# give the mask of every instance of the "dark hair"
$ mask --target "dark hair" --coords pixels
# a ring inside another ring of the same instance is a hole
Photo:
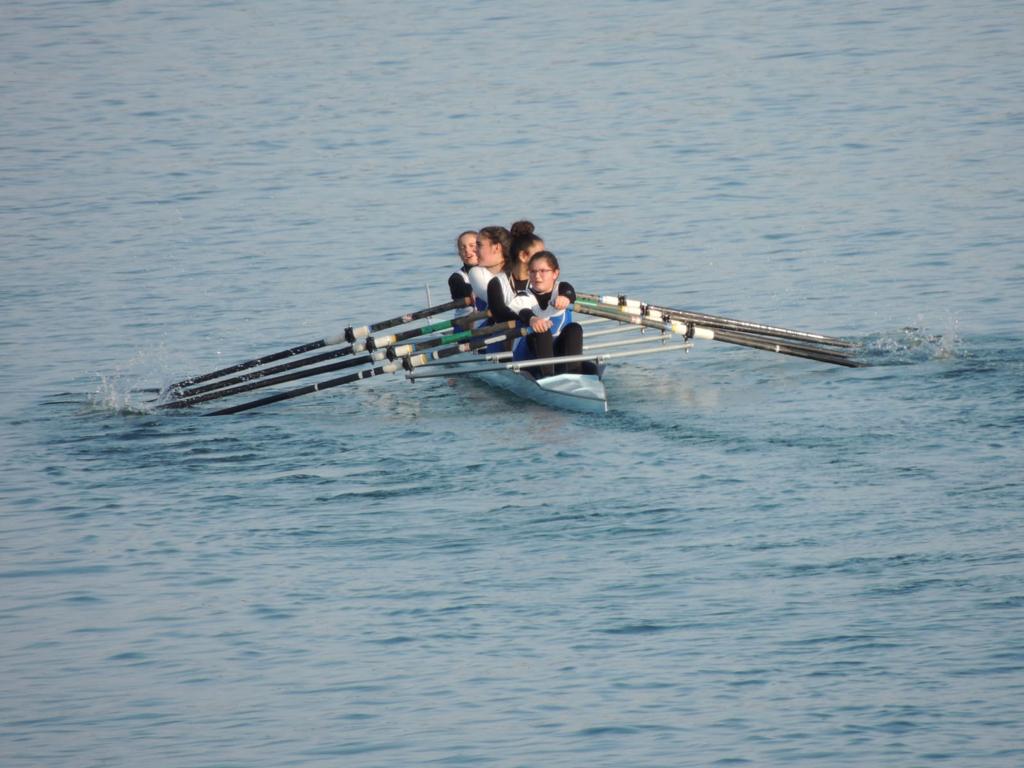
[[[477,232],[473,230],[468,230],[459,234],[456,239],[456,248],[458,248],[461,242],[461,239],[467,235],[472,235],[475,237],[477,234]]]
[[[558,261],[555,255],[551,252],[546,250],[542,250],[533,255],[528,264],[532,266],[535,261],[544,260],[548,263],[548,266],[554,270],[558,270],[560,269]]]
[[[509,231],[501,226],[488,226],[479,230],[478,237],[483,237],[501,246],[503,259],[502,269],[507,272],[510,267],[510,249],[511,235]]]
[[[521,220],[512,224],[510,233],[512,239],[509,254],[513,259],[518,258],[519,253],[527,250],[536,243],[543,242],[542,238],[536,234],[534,226],[532,222],[525,220]]]

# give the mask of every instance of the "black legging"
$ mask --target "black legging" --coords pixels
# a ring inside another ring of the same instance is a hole
[[[565,326],[557,338],[553,338],[550,331],[529,334],[526,338],[527,343],[531,352],[535,358],[544,358],[568,356],[574,356],[582,354],[583,333],[580,324],[573,322]],[[540,366],[533,368],[536,378],[542,378],[554,375],[558,373],[580,373],[582,364],[576,363]]]

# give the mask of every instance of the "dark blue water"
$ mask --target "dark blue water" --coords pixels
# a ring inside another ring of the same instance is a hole
[[[883,5],[666,3],[644,0],[552,9],[541,3],[208,4],[8,3],[0,12],[0,391],[0,762],[5,766],[779,765],[1020,766],[1024,684],[1022,223],[1022,9],[1019,3]],[[691,351],[609,368],[609,415],[555,412],[470,383],[383,378],[223,419],[155,411],[134,391],[424,306],[442,295],[460,230],[531,217],[577,288],[855,338],[867,367],[851,370],[703,341]]]

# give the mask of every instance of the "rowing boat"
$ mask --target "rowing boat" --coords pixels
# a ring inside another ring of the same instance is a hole
[[[531,332],[513,321],[469,328],[473,316],[428,323],[396,333],[376,333],[467,306],[470,299],[452,301],[332,335],[311,342],[176,382],[163,389],[156,408],[178,409],[300,379],[318,379],[312,383],[204,414],[228,415],[402,370],[410,380],[433,377],[469,377],[545,406],[587,413],[606,413],[609,408],[603,377],[609,360],[692,348],[692,339],[710,340],[843,366],[858,367],[864,364],[852,356],[853,343],[827,336],[648,304],[622,296],[578,294],[574,305],[581,325],[587,325],[582,354],[533,360],[511,360],[511,352],[485,352],[503,346]],[[582,363],[597,373],[559,373],[544,378],[533,374],[541,365],[561,370]],[[326,379],[322,376],[353,367],[360,370]],[[337,347],[325,352],[318,351],[324,347]]]

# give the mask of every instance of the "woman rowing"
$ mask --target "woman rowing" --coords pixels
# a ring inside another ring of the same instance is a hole
[[[513,223],[510,232],[510,245],[505,252],[507,257],[502,268],[507,280],[488,280],[486,304],[494,322],[500,322],[519,319],[517,313],[509,308],[509,303],[516,294],[526,289],[529,284],[529,262],[533,255],[546,249],[542,238],[535,233],[534,225],[525,219]]]
[[[517,292],[526,288],[529,282],[528,267],[530,258],[536,253],[545,250],[545,244],[542,238],[536,234],[533,223],[526,220],[521,220],[514,223],[510,229],[511,240],[510,253],[511,260],[508,269],[513,290]]]
[[[575,291],[569,283],[560,281],[559,262],[553,253],[543,250],[534,254],[528,261],[529,284],[508,302],[508,308],[522,324],[529,325],[533,333],[516,341],[513,347],[513,359],[521,360],[582,355],[583,328],[573,321],[571,305],[576,300]],[[536,378],[542,378],[564,372],[579,373],[583,369],[578,361],[562,365],[544,365],[534,369]],[[586,372],[591,372],[588,364]]]
[[[467,231],[460,234],[456,240],[457,252],[462,263],[461,267],[450,275],[448,282],[452,300],[456,300],[471,297],[473,293],[468,276],[470,269],[477,265],[477,231]],[[471,311],[469,307],[455,310],[455,316],[467,314]]]
[[[495,321],[514,319],[506,309],[507,303],[518,290],[525,289],[529,282],[528,269],[529,258],[535,253],[544,249],[544,241],[534,232],[534,225],[528,221],[522,220],[514,223],[510,231],[500,226],[485,227],[477,234],[477,267],[469,270],[468,277],[478,310],[489,309]]]
[[[487,310],[492,298],[497,299],[499,304],[507,302],[514,294],[507,269],[511,244],[511,236],[508,230],[500,226],[489,226],[480,230],[477,235],[477,265],[469,269],[468,276],[477,311]]]
[[[477,265],[469,270],[468,276],[477,311],[489,310],[491,302],[503,307],[514,294],[507,269],[511,242],[510,232],[502,226],[489,226],[480,230],[477,235]],[[502,351],[504,344],[497,342],[486,347],[487,351],[494,353]],[[491,319],[478,322],[481,326],[498,320],[491,312]]]

